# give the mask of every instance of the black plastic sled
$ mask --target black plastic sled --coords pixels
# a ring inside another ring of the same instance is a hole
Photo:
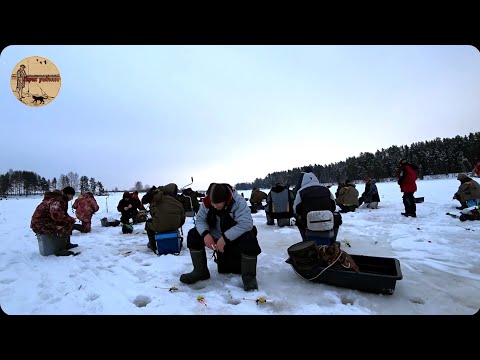
[[[401,271],[399,260],[394,258],[377,257],[349,254],[360,269],[359,273],[349,270],[341,270],[330,268],[325,270],[326,266],[319,266],[310,271],[302,271],[295,266],[289,257],[286,262],[290,264],[298,275],[308,280],[315,282],[367,292],[389,295],[393,295],[397,281],[403,278]]]

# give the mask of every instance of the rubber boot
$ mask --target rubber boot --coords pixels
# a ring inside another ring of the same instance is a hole
[[[156,255],[157,253],[157,249],[156,245],[155,236],[153,232],[149,231],[147,231],[148,240],[147,247],[152,250]]]
[[[56,256],[67,256],[74,255],[74,252],[70,251],[66,249],[60,249],[62,250],[57,250],[55,253]]]
[[[274,225],[274,219],[268,215],[266,215],[267,222],[265,223],[268,225]]]
[[[66,245],[66,249],[68,250],[72,248],[74,248],[78,246],[78,244],[72,244],[70,241],[70,236],[68,236],[67,239]]]
[[[256,274],[257,256],[249,256],[242,253],[241,265],[242,275],[242,279],[245,291],[255,290],[258,289],[258,286],[256,278]]]
[[[193,284],[201,280],[205,280],[210,278],[210,274],[208,269],[206,253],[205,248],[201,250],[190,250],[190,254],[192,259],[192,262],[194,269],[192,272],[180,275],[180,282],[188,284]]]

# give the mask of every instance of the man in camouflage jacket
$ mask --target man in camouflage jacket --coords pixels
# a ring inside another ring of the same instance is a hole
[[[32,217],[30,227],[36,235],[39,243],[45,242],[52,249],[51,253],[47,251],[41,255],[49,255],[53,253],[58,256],[67,256],[74,253],[67,249],[78,246],[70,243],[70,235],[72,231],[72,226],[76,220],[67,214],[68,203],[73,197],[75,193],[74,189],[70,187],[66,187],[63,191],[46,192],[43,200],[36,208]]]
[[[99,210],[99,206],[96,201],[94,197],[92,192],[87,192],[78,198],[77,198],[72,206],[72,208],[76,210],[75,214],[78,219],[83,222],[80,227],[76,227],[76,229],[84,233],[89,233],[91,230],[91,221],[93,214]]]

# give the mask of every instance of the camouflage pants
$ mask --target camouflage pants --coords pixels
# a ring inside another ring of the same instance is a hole
[[[91,221],[82,221],[83,233],[87,233],[91,232]]]

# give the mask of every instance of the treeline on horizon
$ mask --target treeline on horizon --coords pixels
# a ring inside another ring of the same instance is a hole
[[[56,177],[50,180],[31,171],[15,171],[11,169],[6,173],[0,176],[0,196],[4,196],[11,195],[16,196],[42,194],[48,191],[52,191],[58,189],[60,190],[67,186],[71,186],[82,194],[89,191],[98,195],[104,194],[105,190],[101,182],[92,177],[80,176],[76,173],[70,172],[66,175],[62,173],[57,181]]]
[[[480,158],[480,131],[463,136],[458,135],[453,138],[437,138],[433,140],[414,143],[410,145],[392,146],[387,149],[376,150],[375,154],[368,152],[362,153],[357,157],[350,157],[343,161],[326,165],[310,164],[289,170],[270,173],[264,179],[257,178],[251,183],[238,183],[234,185],[237,190],[250,190],[254,188],[270,188],[277,182],[291,186],[295,185],[304,167],[311,166],[315,174],[321,183],[328,183],[332,184],[342,182],[346,180],[363,180],[366,175],[379,180],[395,177],[400,159],[405,158],[410,162],[419,166],[419,179],[427,175],[433,175],[463,172],[470,173]]]

